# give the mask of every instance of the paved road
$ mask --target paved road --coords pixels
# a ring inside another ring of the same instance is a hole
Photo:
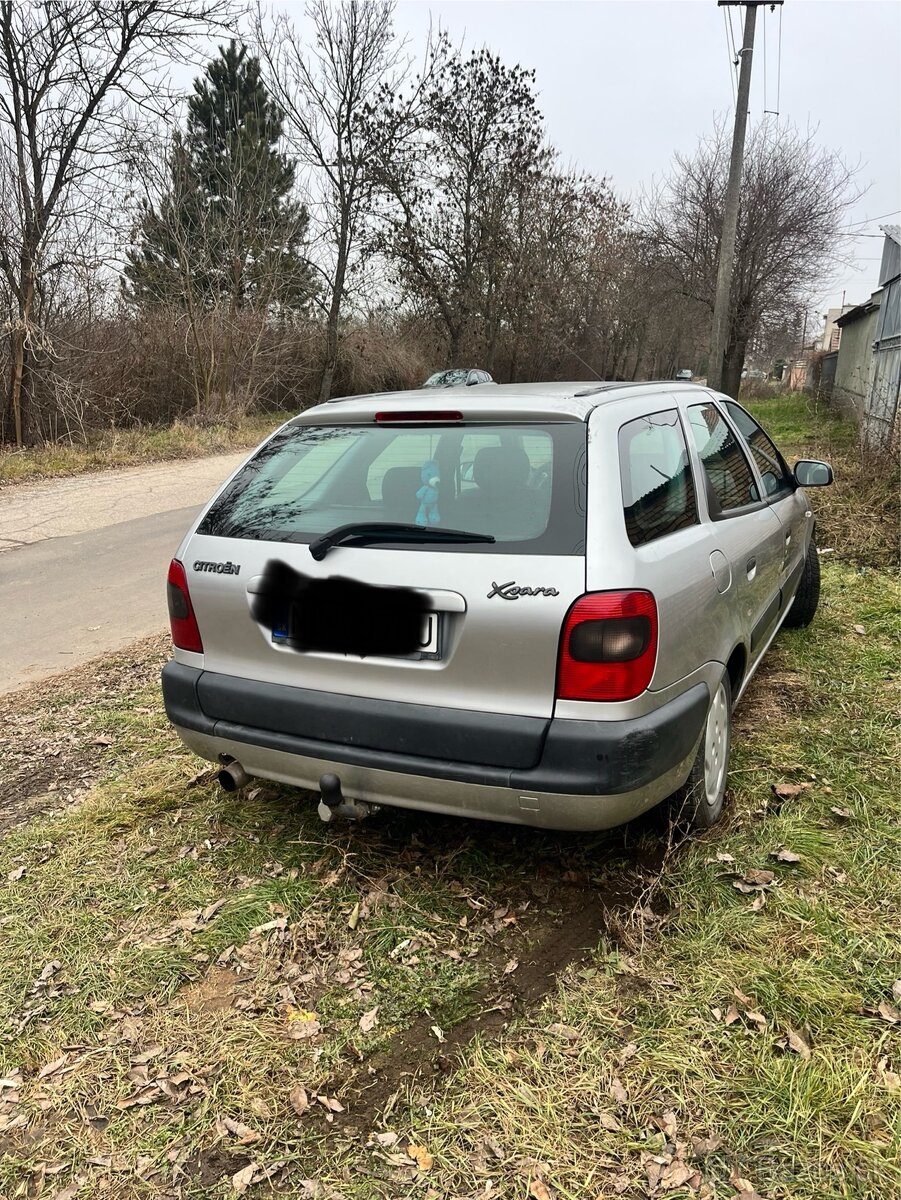
[[[245,456],[241,454],[2,489],[0,502],[0,695],[167,628],[165,575],[169,560],[200,505]]]

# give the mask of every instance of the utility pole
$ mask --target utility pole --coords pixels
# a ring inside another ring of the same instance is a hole
[[[724,205],[707,382],[710,387],[721,391],[729,327],[729,313],[747,121],[757,9],[761,4],[770,3],[771,9],[784,0],[718,0],[718,6],[738,7],[743,5],[746,9],[739,79],[729,173]]]

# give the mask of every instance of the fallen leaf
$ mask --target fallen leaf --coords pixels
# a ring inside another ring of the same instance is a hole
[[[746,1011],[744,1015],[746,1019],[756,1025],[761,1029],[765,1028],[767,1025],[767,1019],[762,1013],[755,1011]]]
[[[50,1200],[72,1200],[78,1193],[81,1189],[82,1185],[82,1181],[76,1181],[60,1191],[56,1192]]]
[[[418,1145],[410,1143],[406,1148],[406,1152],[409,1157],[415,1161],[419,1169],[423,1171],[427,1171],[431,1169],[434,1163],[433,1156],[425,1145]]]
[[[231,1180],[232,1189],[238,1194],[243,1194],[253,1182],[256,1174],[257,1168],[254,1164],[250,1164],[232,1175]]]
[[[622,1083],[618,1078],[614,1077],[609,1088],[609,1093],[614,1100],[619,1104],[624,1105],[628,1103],[629,1097],[628,1092]]]
[[[360,1032],[365,1034],[370,1032],[375,1028],[378,1023],[378,1018],[379,1006],[375,1006],[361,1016],[358,1023]]]
[[[571,1026],[560,1023],[554,1023],[546,1027],[546,1032],[550,1033],[568,1040],[576,1040],[581,1036],[578,1030]]]
[[[722,1140],[719,1136],[715,1135],[706,1138],[691,1137],[693,1155],[696,1159],[701,1160],[720,1149],[723,1145]]]
[[[760,891],[755,897],[750,906],[751,911],[760,911],[765,907],[767,900],[766,892]]]
[[[745,894],[751,893],[771,886],[775,880],[775,874],[771,871],[752,868],[746,871],[742,877],[733,881],[733,887]]]
[[[226,1132],[237,1138],[241,1145],[249,1145],[261,1139],[261,1134],[241,1122],[226,1117],[221,1119],[217,1124],[220,1128],[220,1136]]]
[[[724,1019],[724,1023],[728,1026],[739,1020],[741,1015],[737,1007],[733,1003],[727,1010]]]
[[[664,1171],[660,1178],[659,1186],[664,1191],[672,1191],[680,1188],[690,1180],[696,1173],[695,1169],[680,1160],[674,1160]]]
[[[883,1056],[877,1065],[877,1070],[883,1085],[887,1090],[894,1094],[901,1093],[901,1076],[889,1068],[889,1060],[887,1056]]]
[[[47,1079],[61,1069],[68,1061],[68,1054],[63,1054],[63,1056],[45,1065],[36,1075],[36,1080],[40,1080]]]
[[[7,873],[7,881],[11,883],[18,881],[25,875],[27,868],[24,864]]]
[[[735,1189],[739,1194],[734,1200],[763,1200],[756,1191],[752,1183],[738,1175],[737,1171],[733,1168],[730,1174],[730,1181]]]
[[[797,784],[788,783],[772,784],[772,790],[775,795],[782,799],[792,798],[811,788],[812,784],[808,782],[795,783]]]
[[[430,1031],[439,1043],[444,1043],[446,1040],[443,1030],[437,1025],[430,1026]]]
[[[897,980],[893,982],[891,989],[893,995],[896,999],[901,1000],[901,980]]]
[[[162,1053],[163,1047],[158,1044],[154,1044],[142,1053],[135,1057],[131,1060],[132,1066],[144,1065],[148,1063],[153,1059]]]
[[[839,818],[847,820],[852,818],[853,814],[851,810],[845,807],[831,806],[830,811]]]
[[[897,1024],[901,1023],[901,1012],[886,1001],[882,1001],[877,1007],[876,1012],[882,1019],[892,1024]]]
[[[617,1064],[621,1067],[638,1053],[638,1046],[633,1042],[628,1042],[621,1050],[617,1052],[615,1056]]]
[[[356,903],[353,907],[347,922],[348,928],[355,930],[359,922],[361,907],[359,903]]]
[[[303,1115],[309,1108],[309,1098],[305,1088],[299,1082],[291,1090],[289,1094],[289,1102],[295,1113],[299,1116]]]
[[[736,860],[733,855],[723,852],[718,852],[716,855],[716,861],[726,864],[734,864]]]
[[[661,1117],[655,1119],[655,1123],[664,1134],[669,1142],[675,1142],[677,1130],[677,1123],[675,1113],[671,1111],[665,1111]]]
[[[397,1133],[390,1131],[370,1134],[369,1140],[370,1144],[376,1144],[383,1148],[389,1148],[397,1143],[399,1139]]]
[[[212,918],[226,903],[226,899],[222,898],[212,903],[202,910],[201,917],[204,922],[209,922]]]
[[[318,1103],[325,1107],[328,1112],[335,1113],[341,1113],[345,1111],[344,1107],[336,1097],[329,1097],[326,1095],[317,1095],[316,1099]]]
[[[503,970],[503,974],[507,975],[515,972],[519,965],[519,961],[515,958],[511,958],[505,965]]]
[[[530,1183],[529,1190],[529,1195],[535,1200],[553,1200],[553,1194],[543,1180],[539,1177],[535,1177]]]
[[[793,864],[801,861],[801,856],[782,847],[780,850],[772,852],[770,856],[780,862]]]
[[[854,632],[861,636],[865,636],[866,630],[864,626],[860,624],[854,624],[852,628]]]
[[[610,1132],[620,1132],[623,1126],[613,1114],[605,1111],[598,1114],[598,1119],[601,1127]]]
[[[110,746],[114,744],[114,739],[107,736],[99,736],[92,739],[90,744],[97,746]]]

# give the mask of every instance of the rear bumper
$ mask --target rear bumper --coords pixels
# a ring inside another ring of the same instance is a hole
[[[187,745],[212,761],[225,752],[240,760],[247,773],[315,789],[322,772],[338,772],[348,796],[371,801],[554,828],[591,829],[621,824],[663,799],[683,782],[693,761],[709,703],[708,687],[700,682],[649,714],[623,721],[542,720],[331,695],[211,673],[170,661],[163,670],[162,683],[167,714]]]

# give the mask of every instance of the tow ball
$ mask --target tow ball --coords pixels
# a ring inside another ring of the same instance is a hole
[[[354,821],[360,821],[379,811],[380,806],[358,801],[346,799],[343,795],[339,777],[331,772],[321,775],[319,785],[321,797],[318,806],[318,813],[322,821],[327,823],[339,818]]]

